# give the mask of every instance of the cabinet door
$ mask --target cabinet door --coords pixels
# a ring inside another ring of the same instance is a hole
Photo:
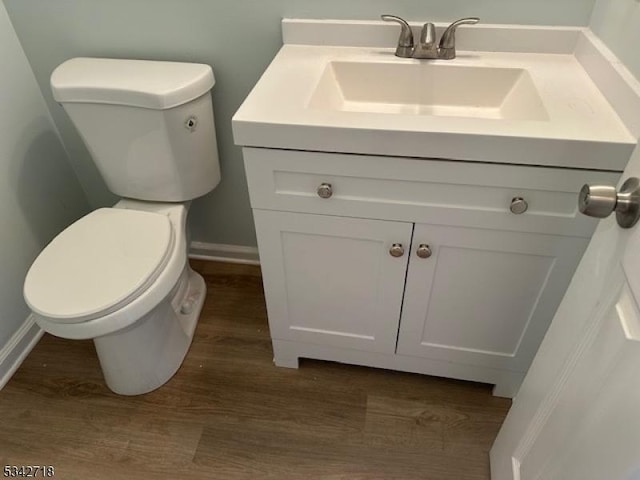
[[[518,371],[526,371],[567,287],[588,240],[575,237],[417,224],[414,231],[398,344],[397,353],[431,358],[459,363]],[[433,254],[428,258],[421,258],[416,255],[420,244],[428,244]]]
[[[395,347],[413,224],[409,223],[258,210],[254,212],[271,335],[274,340],[288,340],[378,352],[394,353]],[[396,258],[389,254],[393,243],[403,244],[405,254]]]

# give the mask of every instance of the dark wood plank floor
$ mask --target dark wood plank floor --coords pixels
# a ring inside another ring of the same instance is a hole
[[[57,479],[139,479],[391,479],[477,480],[489,478],[488,450],[510,405],[508,400],[492,397],[489,386],[411,374],[307,360],[298,371],[273,367],[259,267],[193,261],[194,268],[204,274],[208,287],[208,295],[192,347],[178,374],[160,390],[138,397],[115,396],[105,387],[92,342],[64,340],[45,335],[0,395],[0,466],[20,464],[55,465]]]

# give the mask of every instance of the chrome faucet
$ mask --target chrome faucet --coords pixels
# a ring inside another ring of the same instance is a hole
[[[470,17],[457,20],[447,27],[442,36],[439,43],[436,40],[436,35],[434,23],[426,23],[422,28],[419,43],[415,45],[412,31],[410,25],[403,19],[397,16],[385,14],[381,16],[382,20],[399,23],[401,27],[401,31],[396,49],[395,55],[404,58],[429,59],[443,59],[448,60],[456,58],[455,32],[458,26],[468,24],[476,24],[481,20],[476,17]]]

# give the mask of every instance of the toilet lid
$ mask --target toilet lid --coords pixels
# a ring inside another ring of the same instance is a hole
[[[63,231],[45,248],[32,265],[25,279],[24,294],[27,303],[35,313],[69,323],[83,321],[110,313],[129,303],[147,289],[159,275],[168,261],[174,244],[174,234],[171,222],[167,216],[150,212],[111,208],[101,208],[80,219]]]

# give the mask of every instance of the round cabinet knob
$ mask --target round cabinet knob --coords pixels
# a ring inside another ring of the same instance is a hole
[[[429,245],[425,244],[420,244],[416,252],[417,256],[424,259],[428,258],[432,256],[432,251]]]
[[[333,193],[332,189],[332,185],[328,183],[323,183],[317,188],[317,192],[318,196],[324,199],[327,199],[331,197]]]
[[[580,212],[586,215],[598,218],[606,218],[615,210],[617,202],[617,192],[615,187],[611,186],[596,186],[584,185],[579,194],[579,208]]]
[[[402,257],[404,254],[404,249],[403,245],[398,243],[394,243],[391,247],[389,251],[390,255],[394,257]]]
[[[510,209],[511,212],[517,215],[522,214],[527,211],[528,207],[528,203],[521,197],[514,197],[511,202]]]

